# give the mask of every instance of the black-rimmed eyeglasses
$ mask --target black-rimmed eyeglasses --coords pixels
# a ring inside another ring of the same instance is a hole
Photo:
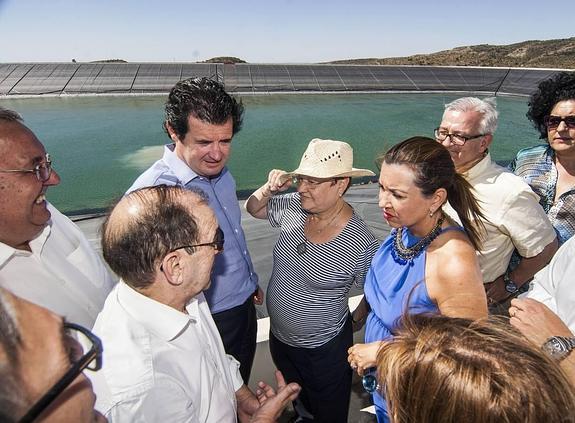
[[[71,358],[71,366],[68,370],[29,410],[21,419],[20,423],[32,422],[82,373],[84,369],[95,371],[101,370],[102,364],[102,354],[103,350],[101,340],[87,329],[79,325],[72,323],[64,323],[64,329],[67,331],[66,335],[71,337],[76,341],[70,340],[73,344]]]
[[[45,162],[37,165],[32,169],[0,169],[0,173],[33,173],[41,183],[46,182],[50,178],[52,171],[52,162],[49,154],[46,154],[45,158]]]
[[[224,247],[224,234],[222,230],[218,227],[215,232],[214,239],[212,242],[196,244],[192,245],[186,245],[175,248],[170,251],[171,252],[181,249],[192,249],[196,247],[209,246],[213,248],[218,252],[223,251]]]
[[[568,129],[575,129],[575,115],[565,116],[557,116],[551,115],[544,118],[544,123],[548,129],[554,129],[558,128],[563,121]]]
[[[459,134],[450,133],[440,128],[435,128],[434,133],[435,139],[440,142],[444,142],[448,137],[451,143],[456,145],[463,146],[468,141],[474,139],[480,138],[488,134],[480,134],[472,136],[467,136]]]

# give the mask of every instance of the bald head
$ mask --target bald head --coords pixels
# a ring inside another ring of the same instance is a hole
[[[21,388],[22,382],[19,378],[19,369],[20,363],[18,352],[21,342],[21,337],[16,314],[13,306],[10,301],[8,292],[0,287],[0,379],[3,383],[0,383],[0,421],[16,421],[15,416],[23,411],[24,403],[24,396]]]
[[[133,288],[145,288],[153,283],[161,261],[169,252],[183,245],[195,244],[198,240],[199,228],[201,224],[193,210],[207,204],[204,193],[200,191],[194,192],[181,188],[162,185],[139,189],[128,194],[115,206],[103,226],[102,245],[104,258],[114,272]]]

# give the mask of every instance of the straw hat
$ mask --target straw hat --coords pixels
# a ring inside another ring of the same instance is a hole
[[[299,175],[325,179],[339,177],[348,177],[375,176],[373,172],[367,169],[361,169],[353,168],[353,150],[351,146],[345,142],[332,140],[325,140],[316,138],[311,140],[301,160],[298,168],[284,176],[283,179],[287,179],[295,175]]]

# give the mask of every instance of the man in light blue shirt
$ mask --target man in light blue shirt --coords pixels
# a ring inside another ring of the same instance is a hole
[[[205,293],[214,320],[222,338],[226,352],[234,356],[240,363],[240,370],[243,380],[247,385],[255,352],[257,323],[254,303],[260,305],[263,301],[263,294],[258,285],[258,278],[254,270],[241,226],[241,214],[237,198],[235,180],[225,165],[231,151],[232,138],[241,128],[243,113],[243,105],[225,92],[222,85],[207,78],[194,78],[178,82],[172,89],[166,103],[164,128],[173,142],[165,146],[164,155],[139,177],[127,192],[143,187],[165,184],[189,188],[199,188],[207,194],[209,203],[225,236],[224,252],[216,257],[212,274],[212,285]]]

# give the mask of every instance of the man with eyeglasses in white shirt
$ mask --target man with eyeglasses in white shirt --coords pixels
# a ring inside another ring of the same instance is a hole
[[[462,174],[474,189],[474,194],[479,201],[484,217],[485,234],[482,240],[482,249],[477,253],[484,280],[484,285],[493,310],[497,312],[506,312],[507,306],[498,307],[498,304],[519,293],[536,272],[543,268],[550,260],[557,249],[557,239],[553,228],[539,202],[538,197],[522,179],[492,161],[488,150],[497,126],[498,113],[496,109],[495,99],[481,99],[473,97],[466,97],[457,99],[446,105],[440,126],[435,129],[435,138],[449,150],[457,171]],[[452,218],[458,221],[457,214],[449,204],[443,210]],[[517,254],[511,267],[510,263],[515,250]]]
[[[261,417],[260,406],[277,396],[267,384],[260,383],[258,397],[243,383],[238,361],[226,353],[203,292],[210,286],[215,257],[224,249],[224,236],[204,194],[196,189],[161,185],[135,190],[125,196],[113,209],[102,229],[103,257],[121,280],[108,297],[93,329],[104,345],[103,371],[90,375],[97,397],[96,407],[112,422],[234,422],[238,414],[242,422]],[[276,374],[279,389],[286,401],[277,403],[271,412],[278,414],[289,400],[294,400],[300,390],[297,384],[286,385],[281,374]]]
[[[46,201],[46,193],[49,187],[59,184],[61,179],[52,168],[51,158],[33,132],[23,124],[20,116],[15,112],[0,107],[0,286],[7,288],[17,295],[65,317],[72,322],[91,327],[114,283],[113,279],[101,259],[75,224]]]

